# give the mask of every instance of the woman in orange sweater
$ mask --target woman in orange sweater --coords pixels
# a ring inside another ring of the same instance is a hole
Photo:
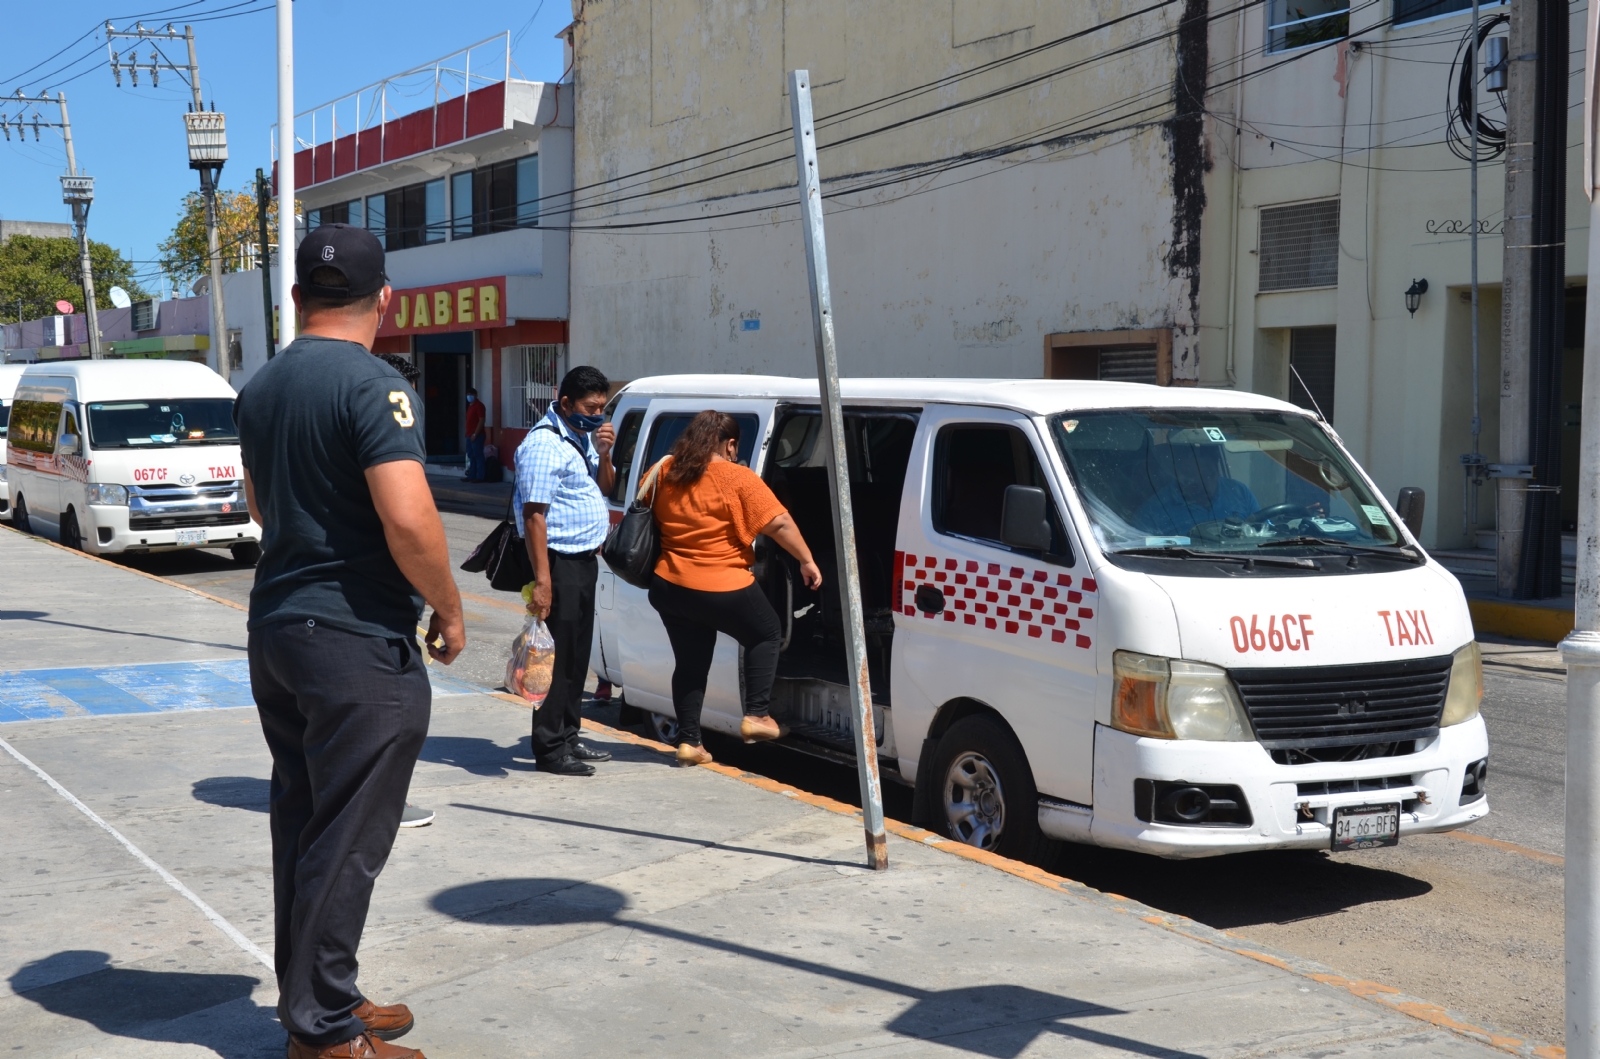
[[[683,765],[707,764],[713,759],[701,744],[700,716],[718,631],[728,634],[744,647],[743,715],[741,734],[747,742],[777,738],[782,732],[768,713],[782,639],[781,621],[751,575],[754,537],[765,534],[799,560],[802,580],[812,591],[821,587],[822,575],[792,518],[758,475],[736,462],[740,430],[733,416],[710,410],[697,414],[658,469],[653,508],[661,537],[661,555],[648,598],[661,617],[674,651],[673,696],[680,732],[676,758]]]

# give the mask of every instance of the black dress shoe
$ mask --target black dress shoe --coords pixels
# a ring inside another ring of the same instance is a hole
[[[590,776],[595,774],[595,768],[570,754],[560,758],[536,762],[537,771],[559,775],[574,776]]]
[[[576,744],[572,751],[572,756],[580,761],[591,762],[601,762],[613,760],[610,752],[594,748],[580,742]]]

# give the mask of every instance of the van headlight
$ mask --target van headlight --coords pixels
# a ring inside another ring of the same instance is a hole
[[[1114,692],[1111,722],[1114,728],[1133,734],[1161,738],[1218,741],[1248,741],[1254,737],[1235,687],[1224,668],[1206,664],[1117,650],[1114,655]]]
[[[1481,652],[1475,640],[1468,643],[1454,653],[1448,687],[1440,722],[1441,727],[1452,726],[1469,720],[1479,715],[1483,687]]]
[[[86,487],[87,495],[87,502],[92,505],[111,505],[126,506],[128,502],[128,492],[126,486],[115,484],[90,484]]]

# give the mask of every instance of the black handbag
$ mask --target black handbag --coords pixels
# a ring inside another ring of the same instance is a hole
[[[507,515],[474,550],[459,568],[467,572],[483,572],[493,588],[500,591],[517,592],[534,579],[534,571],[524,540],[517,532],[509,500]]]
[[[642,479],[638,493],[620,521],[611,527],[602,546],[601,555],[611,570],[625,582],[635,587],[646,589],[650,587],[660,552],[660,533],[653,512],[657,478],[664,460],[657,463]],[[648,490],[649,501],[644,500]]]

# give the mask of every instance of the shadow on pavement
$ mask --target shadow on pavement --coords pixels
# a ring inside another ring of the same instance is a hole
[[[69,949],[22,966],[9,980],[15,992],[48,1012],[89,1023],[104,1033],[138,1040],[198,1045],[226,1059],[248,1059],[282,1052],[284,1036],[273,1011],[255,1004],[240,1005],[224,1019],[200,1019],[174,1026],[179,1019],[222,1005],[248,999],[260,982],[257,978],[242,975],[163,972],[110,966],[107,953]],[[32,980],[47,983],[30,987]]]
[[[429,736],[419,756],[420,760],[459,768],[473,775],[488,777],[503,777],[508,775],[510,770],[531,771],[533,767],[528,737],[508,746],[501,746],[490,738],[455,736]]]
[[[203,778],[192,784],[192,797],[200,801],[221,807],[238,808],[261,813],[269,813],[270,781],[254,777],[232,776]]]
[[[440,891],[430,902],[435,910],[463,921],[510,926],[535,926],[583,923],[621,926],[683,944],[693,945],[915,1000],[915,1004],[886,1024],[885,1029],[907,1038],[934,1041],[945,1046],[1000,1059],[1013,1059],[1043,1034],[1059,1035],[1142,1056],[1199,1059],[1190,1053],[1062,1021],[1125,1013],[1121,1010],[1017,985],[999,983],[935,990],[762,949],[728,940],[618,916],[627,906],[627,896],[612,888],[580,881],[544,878],[510,878],[473,883]]]

